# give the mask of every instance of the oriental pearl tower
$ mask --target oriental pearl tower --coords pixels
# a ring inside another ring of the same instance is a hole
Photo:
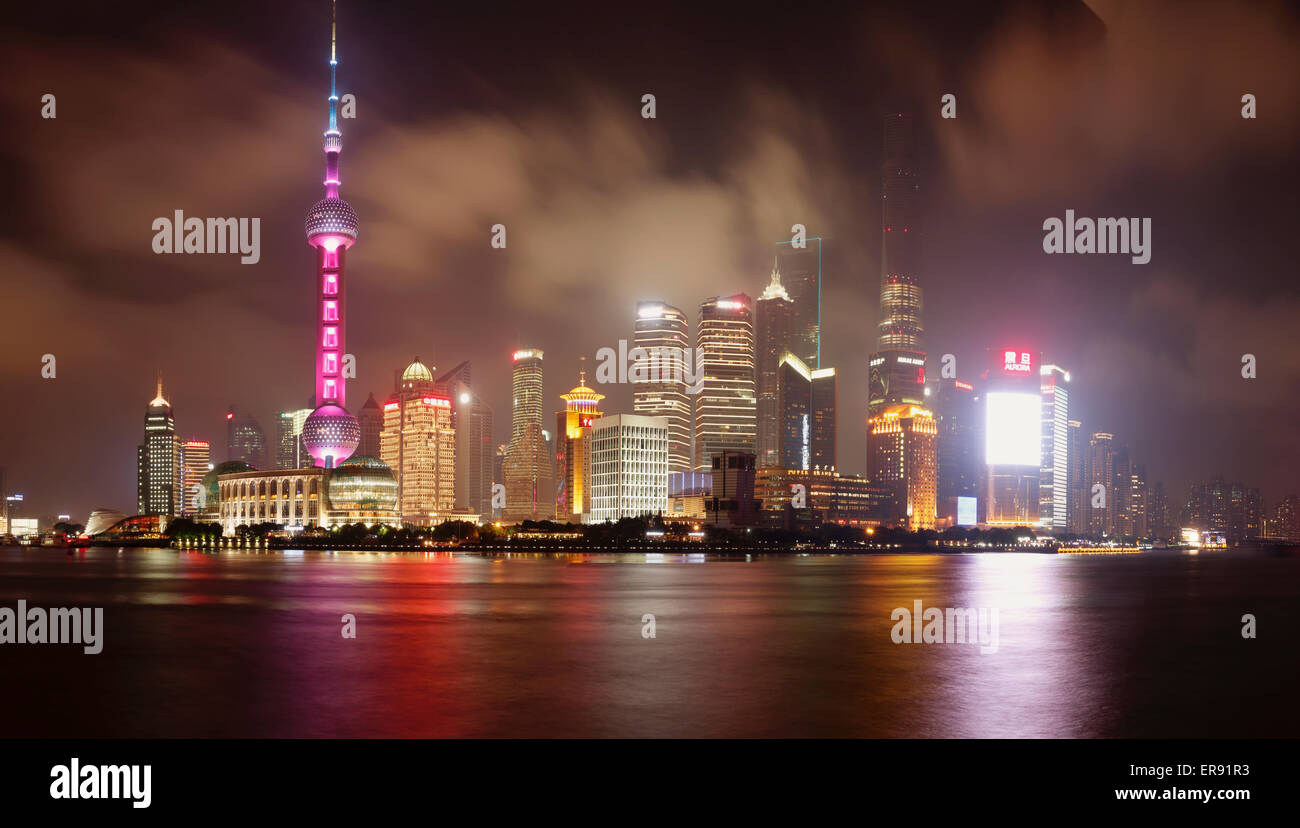
[[[342,143],[338,122],[338,101],[336,78],[336,5],[335,1],[331,32],[329,127],[324,133],[325,173],[325,196],[311,207],[305,221],[307,241],[317,252],[316,296],[315,399],[317,406],[303,424],[302,441],[315,461],[314,465],[333,469],[352,455],[361,440],[358,419],[345,408],[345,384],[343,374],[343,360],[345,353],[345,262],[347,253],[358,237],[358,219],[350,205],[340,197],[339,157]]]

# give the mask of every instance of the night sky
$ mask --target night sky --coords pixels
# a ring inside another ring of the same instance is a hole
[[[360,214],[360,239],[349,255],[348,348],[359,359],[348,407],[391,391],[393,372],[418,355],[440,373],[469,358],[477,387],[495,411],[498,443],[509,436],[509,351],[522,344],[546,350],[548,412],[576,381],[580,358],[631,336],[636,299],[666,299],[696,319],[702,298],[744,291],[756,297],[768,280],[773,245],[797,222],[825,240],[823,364],[840,369],[840,470],[863,473],[867,359],[876,342],[882,113],[898,109],[916,113],[925,212],[921,275],[932,374],[942,353],[956,354],[960,376],[973,377],[990,347],[1034,348],[1072,372],[1071,413],[1090,431],[1112,431],[1180,506],[1188,484],[1218,473],[1261,487],[1268,503],[1299,489],[1300,301],[1295,260],[1300,109],[1300,11],[1295,4],[1094,3],[1000,4],[785,4],[404,4],[341,0],[339,90],[357,95],[357,119],[343,121],[342,194]],[[135,453],[159,369],[182,436],[209,439],[223,461],[227,405],[252,411],[273,441],[275,412],[304,406],[312,392],[314,254],[302,231],[304,211],[321,196],[328,85],[328,1],[86,4],[6,10],[0,44],[0,179],[5,183],[0,228],[0,464],[34,516],[135,508]],[[242,266],[236,256],[154,255],[152,221],[179,208],[188,216],[261,217],[261,262]],[[1044,255],[1042,222],[1070,208],[1080,215],[1152,218],[1152,258]],[[631,387],[604,386],[606,411],[631,411]],[[942,94],[957,95],[958,118],[939,119]],[[490,226],[507,225],[508,249],[490,248]],[[1243,353],[1258,357],[1258,379],[1241,379]],[[57,95],[57,119],[41,119],[41,95]],[[645,92],[657,95],[657,120],[639,117]],[[1258,119],[1241,118],[1242,94],[1258,97]],[[41,378],[41,356],[57,356],[57,379]]]

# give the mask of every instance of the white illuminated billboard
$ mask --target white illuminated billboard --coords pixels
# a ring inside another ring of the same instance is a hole
[[[956,524],[959,526],[973,526],[977,525],[977,498],[971,497],[959,496],[957,499],[957,511]]]
[[[987,392],[986,397],[986,464],[1034,467],[1040,467],[1041,459],[1041,401],[1038,394],[1010,392]]]

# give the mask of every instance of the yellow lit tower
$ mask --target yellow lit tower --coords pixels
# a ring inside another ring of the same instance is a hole
[[[383,404],[383,427],[380,433],[380,459],[392,469],[398,481],[398,509],[404,522],[422,524],[430,522],[431,514],[451,511],[454,507],[455,471],[455,431],[451,423],[452,401],[437,390],[432,371],[417,358],[403,372],[394,395]]]
[[[582,515],[590,508],[587,466],[589,462],[590,435],[593,422],[603,416],[598,406],[604,395],[585,385],[585,368],[580,373],[580,384],[561,397],[565,402],[564,410],[557,412],[557,431],[556,474],[559,484],[556,499],[556,520],[582,522]]]
[[[930,410],[914,405],[896,405],[885,408],[868,419],[870,443],[868,476],[873,484],[889,488],[892,492],[891,523],[913,530],[934,529],[936,520],[936,454],[937,426]]]

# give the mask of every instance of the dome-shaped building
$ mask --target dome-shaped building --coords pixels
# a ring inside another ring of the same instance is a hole
[[[396,477],[389,466],[376,458],[358,455],[345,461],[330,473],[327,485],[327,491],[331,507],[335,511],[360,512],[392,511],[396,509],[398,497],[398,485]]]
[[[241,461],[227,461],[216,466],[205,474],[200,481],[200,488],[197,498],[197,505],[201,516],[215,516],[219,503],[218,479],[220,475],[256,471],[255,467]]]

